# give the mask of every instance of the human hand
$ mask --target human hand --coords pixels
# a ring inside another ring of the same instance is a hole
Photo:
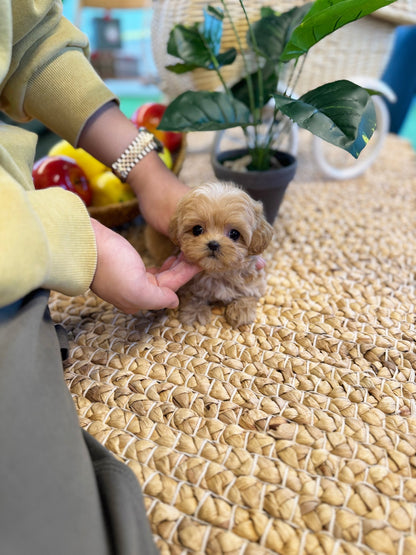
[[[140,310],[171,308],[177,307],[179,301],[175,291],[201,270],[197,267],[188,263],[181,256],[177,259],[168,259],[160,269],[147,270],[139,254],[125,238],[96,221],[91,219],[96,238],[97,250],[97,267],[91,286],[93,292],[125,313],[132,314]]]

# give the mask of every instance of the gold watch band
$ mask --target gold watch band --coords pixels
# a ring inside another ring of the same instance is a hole
[[[112,171],[122,182],[126,181],[129,174],[133,167],[149,153],[153,150],[162,151],[163,147],[156,137],[144,127],[140,127],[136,137],[121,155],[112,165]]]

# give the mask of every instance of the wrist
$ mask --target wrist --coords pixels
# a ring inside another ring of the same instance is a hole
[[[136,165],[129,174],[128,182],[137,197],[142,215],[147,222],[157,230],[167,235],[170,220],[174,213],[177,203],[184,194],[189,191],[189,187],[179,180],[177,176],[170,170],[165,165],[156,152],[151,152]]]
[[[176,178],[163,162],[156,151],[152,151],[146,156],[141,159],[131,170],[128,176],[127,181],[137,195],[138,196],[149,187],[150,183],[173,176],[173,178]]]

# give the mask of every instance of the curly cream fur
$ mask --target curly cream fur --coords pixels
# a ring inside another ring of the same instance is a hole
[[[159,262],[174,250],[174,244],[183,252],[187,260],[200,266],[203,270],[179,290],[180,302],[179,317],[183,323],[192,324],[196,321],[205,324],[211,316],[210,304],[217,303],[226,304],[225,317],[229,324],[235,327],[250,323],[255,319],[257,301],[265,292],[265,272],[256,268],[256,255],[261,254],[268,245],[272,236],[272,228],[264,218],[262,204],[253,200],[249,195],[232,183],[213,182],[201,185],[190,190],[180,201],[170,225],[170,235],[173,243],[167,248],[166,241],[149,228],[146,232],[147,246],[151,253]],[[202,229],[201,234],[195,235],[196,225]],[[235,230],[240,235],[235,238]],[[211,250],[214,243],[216,250]]]

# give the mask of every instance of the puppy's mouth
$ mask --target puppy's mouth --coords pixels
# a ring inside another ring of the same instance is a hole
[[[241,256],[237,256],[235,249],[228,248],[219,241],[214,239],[210,239],[202,244],[197,246],[192,243],[183,245],[182,249],[186,258],[199,266],[204,270],[208,272],[224,272],[241,265]]]
[[[226,258],[225,253],[218,242],[212,241],[206,245],[204,256],[202,258],[199,262],[200,266],[209,272],[216,271],[222,271],[228,268],[229,262]]]

